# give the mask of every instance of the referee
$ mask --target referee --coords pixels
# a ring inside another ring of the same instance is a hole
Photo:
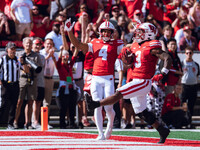
[[[4,118],[4,116],[8,116],[5,114],[7,109],[8,111],[9,109],[8,124],[8,129],[14,129],[13,122],[14,122],[16,107],[18,99],[19,93],[19,80],[20,64],[16,56],[16,47],[15,43],[11,42],[8,42],[6,46],[6,48],[7,54],[0,58],[0,73],[1,71],[0,92],[1,95],[0,100],[0,118]]]

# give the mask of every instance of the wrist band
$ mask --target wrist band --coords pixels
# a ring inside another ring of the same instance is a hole
[[[168,74],[169,70],[166,68],[162,68],[161,73]]]

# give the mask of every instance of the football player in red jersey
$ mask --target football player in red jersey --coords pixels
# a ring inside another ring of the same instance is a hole
[[[73,28],[74,22],[72,25],[70,19],[68,19],[65,24],[65,28],[68,32],[69,37],[71,42],[73,43],[75,47],[82,50],[84,53],[88,52],[88,51],[93,53],[94,59],[94,63],[93,67],[91,88],[90,89],[92,97],[94,101],[99,101],[113,94],[114,94],[114,68],[115,62],[124,45],[122,40],[113,40],[113,35],[115,31],[113,24],[107,21],[104,22],[100,25],[99,30],[100,36],[101,37],[93,39],[89,44],[79,42],[74,36],[72,31],[70,30]],[[108,118],[108,122],[107,127],[105,131],[105,133],[103,133],[103,124],[102,111],[102,107],[99,107],[94,110],[94,114],[97,128],[99,133],[97,140],[102,140],[109,139],[111,135],[115,113],[113,109],[113,105],[108,105],[104,107]]]
[[[171,66],[172,61],[170,56],[165,52],[161,50],[161,44],[158,40],[154,40],[156,36],[157,32],[156,28],[153,24],[149,23],[143,23],[136,28],[135,35],[135,41],[136,42],[132,43],[131,50],[134,54],[135,60],[133,63],[132,80],[123,86],[117,89],[116,93],[100,101],[94,101],[90,98],[88,102],[88,109],[93,109],[100,106],[110,105],[115,103],[123,98],[131,100],[132,106],[135,112],[141,119],[145,120],[148,124],[152,126],[159,132],[160,136],[160,141],[157,143],[164,143],[170,131],[169,129],[165,127],[157,121],[155,115],[147,110],[147,102],[146,95],[150,90],[152,81],[156,81],[158,82],[168,73]],[[154,76],[157,62],[159,58],[164,60],[164,66],[161,71],[161,74],[155,75]],[[87,95],[87,99],[89,99],[89,95]]]

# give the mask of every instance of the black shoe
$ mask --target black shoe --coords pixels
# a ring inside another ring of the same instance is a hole
[[[32,124],[27,123],[29,124],[24,125],[24,129],[36,129],[30,125]]]
[[[160,141],[157,143],[160,144],[165,143],[165,141],[170,132],[170,130],[168,128],[161,125],[157,128],[158,133],[159,131],[160,137]]]
[[[85,95],[87,110],[90,112],[94,110],[94,109],[100,106],[100,102],[98,101],[93,101],[91,96],[87,93]]]
[[[81,129],[85,128],[84,127],[82,123],[83,122],[79,122],[78,128]]]
[[[132,127],[132,123],[131,125],[130,123],[126,125],[125,129],[131,129]]]

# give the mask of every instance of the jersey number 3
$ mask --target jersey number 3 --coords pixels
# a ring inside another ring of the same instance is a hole
[[[99,54],[99,56],[102,57],[102,60],[107,60],[107,50],[108,46],[106,45],[105,45],[100,49]]]
[[[136,57],[135,67],[137,68],[141,67],[141,51],[136,51],[135,55]]]

